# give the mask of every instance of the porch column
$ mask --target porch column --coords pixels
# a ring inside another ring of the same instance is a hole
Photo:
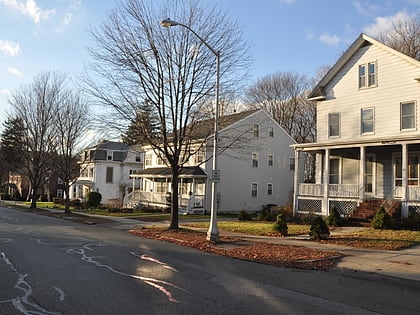
[[[365,147],[361,145],[360,150],[359,170],[359,201],[363,201],[365,196],[365,164],[366,166],[365,159]]]
[[[329,189],[329,176],[330,170],[329,172],[330,164],[330,149],[325,149],[324,164],[323,185],[323,191],[322,210],[322,214],[324,215],[328,215],[329,211],[328,201]]]
[[[300,165],[299,161],[300,157],[300,150],[299,152],[296,148],[295,151],[295,160],[294,179],[294,186],[293,205],[293,213],[296,214],[298,210],[298,205],[299,187],[299,176],[300,172],[299,169]]]
[[[401,198],[402,202],[401,208],[402,214],[401,212],[402,217],[407,217],[408,215],[408,206],[406,200],[407,202],[408,184],[408,174],[407,170],[408,166],[408,148],[406,143],[402,144],[402,194]]]

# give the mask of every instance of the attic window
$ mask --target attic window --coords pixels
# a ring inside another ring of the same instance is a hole
[[[377,86],[377,66],[376,62],[370,62],[370,63],[359,65],[358,70],[358,83],[359,89],[362,89],[368,87],[372,87]]]

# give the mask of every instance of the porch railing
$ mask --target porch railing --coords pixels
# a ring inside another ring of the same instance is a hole
[[[300,184],[299,185],[299,195],[304,196],[322,196],[323,194],[323,185],[321,184],[312,184],[302,183]]]
[[[329,192],[329,197],[339,197],[358,198],[360,191],[360,185],[356,184],[331,184],[328,186]],[[299,186],[299,195],[304,196],[323,196],[323,184],[313,184],[301,183]]]
[[[348,197],[357,198],[359,195],[360,190],[360,186],[357,184],[330,184],[329,187],[329,196],[336,197]]]
[[[129,208],[134,207],[141,203],[145,204],[166,205],[167,203],[167,193],[150,192],[138,191],[134,191],[127,195],[124,200],[124,205]],[[188,195],[179,195],[179,206],[187,209],[200,208],[204,208],[204,195],[196,195],[191,197]]]
[[[420,201],[420,187],[418,186],[407,186],[407,200],[410,201]],[[394,190],[394,194],[393,194],[395,198],[402,198],[403,196],[403,187],[401,186],[397,186]]]

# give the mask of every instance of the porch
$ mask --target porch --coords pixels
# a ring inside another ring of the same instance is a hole
[[[171,183],[171,176],[169,168],[150,168],[129,176],[133,181],[131,192],[124,197],[124,205],[126,208],[147,207],[154,207],[165,208],[170,207],[171,201],[170,199],[172,190]],[[184,167],[181,172],[179,179],[178,200],[179,212],[187,214],[190,213],[204,213],[206,208],[205,199],[205,188],[207,176],[200,167]]]
[[[301,213],[314,212],[326,216],[334,206],[342,215],[349,216],[364,200],[379,199],[388,202],[392,200],[401,202],[401,215],[405,217],[414,213],[420,213],[420,181],[419,177],[420,161],[420,145],[414,142],[398,141],[390,142],[377,142],[361,143],[352,145],[346,144],[325,144],[321,147],[316,144],[296,145],[295,150],[296,167],[295,165],[294,213]],[[297,177],[300,165],[299,164],[300,154],[310,152],[316,155],[315,170],[314,183],[301,183]]]

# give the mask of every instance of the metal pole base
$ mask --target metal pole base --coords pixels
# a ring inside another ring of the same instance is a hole
[[[220,243],[220,240],[219,233],[215,233],[209,232],[207,234],[206,240],[214,244],[216,244]]]

